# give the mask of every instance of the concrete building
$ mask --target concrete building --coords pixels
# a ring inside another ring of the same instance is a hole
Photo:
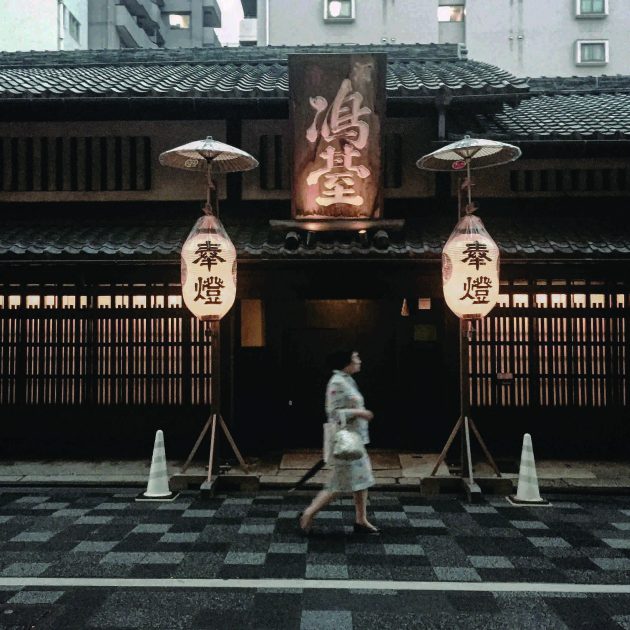
[[[89,0],[89,33],[88,46],[92,49],[149,48],[192,48],[221,45],[214,29],[221,26],[221,13],[217,0]]]
[[[630,13],[627,9],[627,0],[481,0],[322,0],[299,4],[297,12],[295,0],[242,0],[245,16],[241,26],[241,44],[269,45],[460,43],[467,47],[471,58],[498,65],[518,76],[538,76],[619,74],[627,71],[626,61],[630,47],[627,36],[630,25]]]
[[[0,50],[6,51],[31,50],[71,50],[87,48],[88,36],[88,6],[86,0],[3,0],[0,6]]]

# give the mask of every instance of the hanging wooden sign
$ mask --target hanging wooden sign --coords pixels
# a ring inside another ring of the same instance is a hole
[[[294,219],[379,219],[382,213],[381,131],[385,115],[385,88],[386,54],[298,54],[289,56],[290,113],[293,141],[292,214]]]

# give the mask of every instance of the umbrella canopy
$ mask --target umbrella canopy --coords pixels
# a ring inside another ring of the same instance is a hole
[[[518,147],[505,143],[484,139],[477,139],[466,136],[463,140],[445,146],[419,159],[416,163],[418,168],[436,171],[445,171],[460,170],[465,168],[476,169],[496,166],[516,160],[520,157],[521,151]]]
[[[248,153],[230,145],[214,140],[211,136],[205,139],[196,141],[171,149],[160,154],[159,159],[161,165],[193,171],[208,171],[214,173],[221,173],[245,171],[258,167],[258,161]]]

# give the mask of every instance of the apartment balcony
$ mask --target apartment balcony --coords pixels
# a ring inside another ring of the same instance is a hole
[[[239,41],[246,44],[249,43],[254,45],[257,41],[257,18],[246,18],[241,20],[239,27]]]
[[[219,6],[217,0],[203,0],[204,27],[220,28],[222,19],[221,11]]]
[[[138,25],[137,18],[131,14],[127,5],[122,4],[115,6],[115,26],[122,43],[125,47],[134,48],[158,48],[157,44],[151,40],[146,31]]]

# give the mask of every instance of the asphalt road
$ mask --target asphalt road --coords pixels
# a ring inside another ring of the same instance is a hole
[[[383,530],[379,537],[352,534],[353,506],[349,499],[338,500],[317,518],[312,535],[306,538],[297,529],[296,518],[313,494],[256,493],[223,495],[204,500],[195,492],[182,493],[173,503],[134,502],[137,492],[127,488],[48,488],[0,487],[0,628],[80,630],[251,628],[298,629],[509,628],[630,628],[630,496],[553,495],[551,507],[512,507],[505,499],[488,497],[483,503],[471,505],[454,496],[426,500],[412,493],[372,493],[370,519]]]

